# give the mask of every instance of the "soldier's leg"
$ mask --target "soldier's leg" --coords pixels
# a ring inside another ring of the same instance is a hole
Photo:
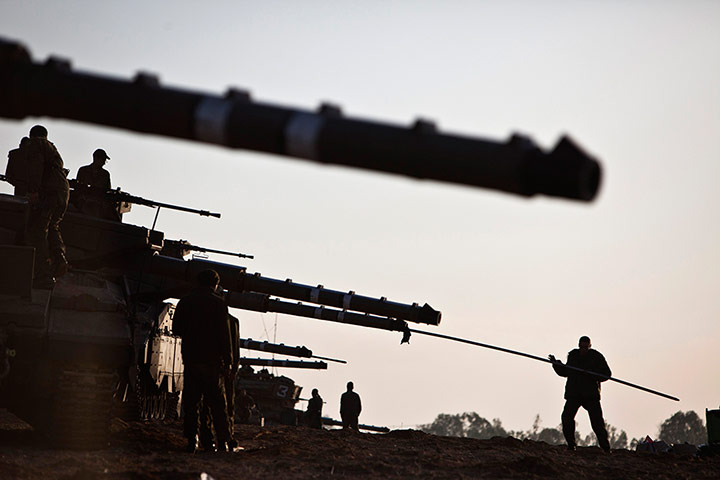
[[[581,405],[580,401],[576,399],[567,399],[561,416],[563,434],[566,440],[568,447],[575,447],[575,417]]]
[[[52,213],[43,199],[38,205],[30,205],[30,210],[27,216],[27,222],[25,226],[25,244],[35,248],[35,277],[48,276],[50,269],[50,263],[48,255],[47,230]]]
[[[235,412],[235,398],[234,375],[230,376],[224,377],[224,391],[226,402],[229,436],[228,445],[231,449],[237,446],[237,443],[234,438]]]
[[[213,378],[208,378],[207,389],[204,396],[205,400],[208,404],[212,417],[213,425],[215,430],[218,448],[220,450],[222,446],[221,444],[227,442],[230,438],[230,434],[227,416],[227,408],[225,400],[224,387],[224,381],[221,375],[218,375]]]
[[[201,446],[206,450],[211,450],[214,448],[214,444],[212,428],[212,418],[208,406],[208,402],[203,399],[201,402],[199,420],[199,438]]]
[[[62,192],[55,192],[48,196],[49,204],[51,208],[50,218],[48,222],[48,230],[47,237],[49,254],[55,276],[62,276],[67,270],[67,261],[65,257],[65,247],[60,230],[60,224],[66,211],[68,203],[68,193]]]
[[[185,365],[184,372],[184,385],[182,397],[183,402],[184,416],[183,433],[185,437],[194,441],[196,437],[198,429],[198,409],[200,401],[202,397],[202,386],[198,374],[192,366]]]
[[[610,449],[608,438],[608,434],[605,425],[600,400],[590,400],[584,402],[583,406],[588,412],[590,419],[592,428],[597,437],[599,446],[605,451],[609,451]]]

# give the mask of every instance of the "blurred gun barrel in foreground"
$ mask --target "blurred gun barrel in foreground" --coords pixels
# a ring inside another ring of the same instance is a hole
[[[131,81],[93,74],[73,72],[69,61],[52,57],[44,63],[35,63],[23,44],[0,39],[0,117],[21,119],[30,116],[48,116],[221,145],[231,148],[245,149],[333,164],[486,188],[527,196],[540,194],[586,201],[593,201],[598,191],[601,178],[601,168],[598,162],[567,137],[563,137],[551,151],[544,152],[527,138],[515,134],[506,142],[439,133],[432,122],[419,120],[409,128],[365,120],[345,118],[337,107],[324,105],[316,112],[255,102],[247,92],[231,89],[223,96],[161,86],[157,77],[140,73]]]

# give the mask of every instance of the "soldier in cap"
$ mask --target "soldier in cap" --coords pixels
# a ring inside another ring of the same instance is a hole
[[[78,172],[76,180],[77,184],[73,194],[73,204],[83,213],[100,218],[119,221],[121,218],[115,203],[106,199],[104,195],[111,187],[110,173],[103,167],[110,158],[104,149],[96,149],[93,153],[93,162],[80,168]]]
[[[25,240],[28,245],[35,247],[35,279],[34,284],[36,288],[51,288],[55,282],[54,277],[63,275],[67,270],[68,265],[65,256],[65,247],[59,227],[67,207],[69,196],[69,184],[67,180],[67,171],[64,167],[63,161],[55,146],[47,138],[48,133],[46,128],[39,124],[31,128],[27,145],[22,147],[25,151],[25,158],[28,165],[28,182],[27,191],[29,198],[30,209],[26,227]]]
[[[604,451],[609,452],[610,448],[600,401],[601,383],[613,375],[603,355],[598,351],[591,348],[591,341],[589,337],[583,336],[579,339],[578,348],[569,352],[565,365],[552,355],[548,356],[556,373],[560,376],[567,377],[564,397],[566,401],[561,417],[563,433],[570,450],[575,450],[575,417],[580,407],[584,408],[589,414],[591,425],[600,446]],[[566,365],[603,375],[601,376],[593,375],[566,368]]]
[[[197,448],[198,414],[201,400],[207,403],[212,419],[216,436],[218,451],[226,451],[232,434],[229,429],[224,389],[225,383],[224,378],[230,375],[233,361],[230,331],[228,323],[228,308],[223,299],[215,293],[219,283],[219,275],[213,270],[204,270],[197,275],[197,288],[178,302],[173,319],[173,329],[182,339],[181,351],[184,365],[184,381],[183,398],[185,415],[184,422],[184,434],[188,440],[187,450],[193,454]]]
[[[104,191],[110,190],[111,186],[110,173],[105,169],[103,167],[110,158],[104,149],[96,149],[93,153],[93,160],[91,164],[81,167],[78,171],[76,180],[80,183]]]
[[[361,401],[359,395],[353,391],[354,387],[353,382],[347,382],[347,391],[341,395],[341,402],[340,411],[343,427],[345,429],[352,429],[357,431],[359,429],[358,422],[359,415],[361,411]]]

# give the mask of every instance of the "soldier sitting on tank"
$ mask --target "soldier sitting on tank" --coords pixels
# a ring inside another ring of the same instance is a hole
[[[306,415],[307,423],[311,428],[322,429],[322,414],[323,400],[319,394],[318,389],[312,389],[312,396],[307,405]]]
[[[30,209],[28,215],[25,234],[25,243],[35,248],[35,288],[52,288],[55,283],[55,276],[61,276],[67,271],[68,265],[65,255],[65,247],[59,227],[67,208],[69,193],[69,185],[67,179],[67,170],[63,168],[63,161],[57,149],[47,138],[48,133],[46,128],[39,124],[30,129],[28,144],[23,148],[28,166],[28,182],[27,191],[29,198]]]
[[[230,334],[228,323],[228,309],[223,299],[214,293],[219,283],[219,275],[213,270],[204,270],[197,275],[197,288],[178,302],[173,319],[173,329],[182,339],[181,351],[184,365],[184,381],[183,398],[185,415],[184,422],[184,434],[188,441],[187,452],[195,453],[197,446],[198,420],[198,410],[201,399],[207,403],[211,414],[217,441],[217,451],[227,451],[227,442],[232,438],[228,423],[224,384],[224,377],[230,374],[232,363],[232,354]]]
[[[27,150],[27,146],[30,142],[29,137],[23,137],[20,142],[19,147],[8,152],[8,160],[5,173],[8,183],[14,186],[14,195],[19,196],[24,196],[27,194],[28,182],[28,162],[26,158]]]
[[[103,167],[110,158],[104,149],[96,149],[93,153],[93,160],[91,164],[81,167],[78,171],[76,180],[77,184],[73,197],[73,203],[81,212],[92,216],[109,220],[120,220],[120,215],[118,211],[116,203],[106,199],[104,194],[111,189],[111,184],[110,173]]]

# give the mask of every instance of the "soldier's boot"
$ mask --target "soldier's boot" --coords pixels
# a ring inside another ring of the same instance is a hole
[[[232,438],[229,438],[231,439],[227,441],[227,445],[228,451],[232,452],[237,446],[238,448],[238,443],[236,439]]]
[[[229,449],[228,446],[227,442],[222,441],[218,441],[217,448],[217,452],[223,453],[225,452],[232,451],[232,449]]]

